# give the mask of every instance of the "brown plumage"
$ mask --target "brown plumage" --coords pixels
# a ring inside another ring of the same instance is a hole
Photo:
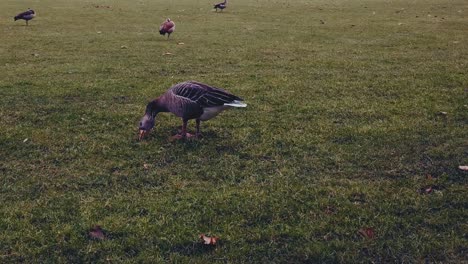
[[[36,15],[35,11],[31,9],[28,9],[28,10],[19,14],[14,17],[14,21],[21,19],[25,20],[26,22],[27,27],[28,25],[28,21],[34,18]]]
[[[216,9],[216,13],[219,8],[221,11],[227,7],[227,0],[224,0],[224,1],[220,3],[214,4],[214,8]]]
[[[175,24],[170,18],[166,18],[168,19],[163,23],[161,25],[159,29],[160,34],[163,35],[168,34],[168,40],[169,38],[171,33],[173,33],[175,29]]]
[[[140,122],[140,139],[147,135],[154,126],[156,115],[161,112],[170,112],[183,119],[182,132],[174,137],[177,139],[193,136],[186,131],[188,119],[196,119],[196,136],[200,136],[200,122],[208,120],[215,117],[222,111],[231,107],[244,107],[248,106],[240,101],[244,100],[222,89],[214,87],[195,81],[187,81],[173,86],[164,94],[152,101],[148,103],[145,114]]]

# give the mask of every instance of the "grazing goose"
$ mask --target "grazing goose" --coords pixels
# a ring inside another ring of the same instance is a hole
[[[216,13],[218,9],[221,9],[221,11],[227,7],[227,0],[223,0],[225,1],[220,3],[214,4],[214,8],[216,9]]]
[[[155,116],[161,112],[171,112],[177,116],[182,118],[183,124],[181,133],[174,136],[173,139],[181,139],[194,136],[187,132],[187,121],[191,119],[196,119],[196,137],[200,136],[200,122],[208,120],[214,117],[224,110],[231,107],[245,107],[247,106],[242,99],[224,90],[194,81],[187,81],[173,86],[164,94],[147,104],[146,110],[145,114],[141,120],[139,126],[139,140],[143,139],[155,125]]]
[[[33,9],[28,9],[28,10],[19,14],[14,17],[14,21],[21,19],[25,20],[26,22],[27,27],[28,25],[28,21],[34,18],[36,14]]]
[[[175,28],[175,24],[170,18],[166,18],[168,19],[163,23],[161,25],[159,29],[160,34],[163,35],[168,34],[168,40],[170,35],[170,34],[174,32]]]

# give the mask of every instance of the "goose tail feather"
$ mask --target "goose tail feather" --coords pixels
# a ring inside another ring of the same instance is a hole
[[[223,104],[227,106],[238,107],[247,107],[247,104],[244,103],[240,101],[236,100],[233,101],[229,103],[225,103]]]

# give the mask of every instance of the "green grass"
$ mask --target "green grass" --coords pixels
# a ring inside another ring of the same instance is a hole
[[[0,262],[68,263],[91,262],[297,263],[304,262],[467,262],[467,173],[457,168],[468,163],[467,123],[468,119],[468,37],[466,33],[468,8],[464,0],[369,1],[232,0],[223,14],[210,11],[211,1],[196,0],[33,1],[2,0],[0,4]],[[147,141],[137,142],[137,125],[147,102],[178,82],[196,80],[224,88],[245,99],[249,107],[227,111],[201,126],[206,137],[198,141],[172,142],[167,141],[182,121],[172,115],[159,114],[155,130]],[[177,23],[176,31],[168,42],[156,30],[167,16]],[[13,15],[31,6],[38,14],[27,28],[22,21],[13,22]],[[197,242],[200,232],[221,237],[216,248],[204,247]],[[88,230],[97,223],[105,229],[108,239],[101,241],[90,240]],[[367,227],[375,229],[375,238],[362,238],[357,231]],[[435,191],[422,195],[419,189],[433,185]],[[95,8],[106,4],[112,8]]]

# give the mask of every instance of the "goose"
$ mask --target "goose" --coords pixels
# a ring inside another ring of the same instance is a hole
[[[31,9],[28,9],[28,10],[19,14],[14,17],[14,21],[21,19],[25,20],[26,22],[26,26],[28,26],[28,21],[34,18],[36,15],[35,11]]]
[[[168,38],[166,39],[169,39],[170,34],[174,32],[175,28],[175,23],[169,18],[167,18],[165,22],[162,23],[159,29],[160,34],[163,35],[168,34]]]
[[[139,124],[139,140],[143,139],[155,125],[155,118],[158,113],[163,112],[170,112],[181,118],[183,122],[182,129],[180,133],[172,137],[172,139],[181,139],[200,136],[200,122],[208,120],[215,117],[224,110],[233,107],[246,107],[247,105],[243,103],[243,99],[228,92],[222,89],[214,87],[195,81],[186,81],[175,85],[168,89],[165,93],[147,104],[145,113]],[[190,119],[196,119],[196,134],[193,135],[187,132],[187,124]]]
[[[223,0],[225,1],[220,3],[214,4],[214,8],[216,9],[216,13],[218,9],[221,9],[221,11],[227,7],[227,0]]]

